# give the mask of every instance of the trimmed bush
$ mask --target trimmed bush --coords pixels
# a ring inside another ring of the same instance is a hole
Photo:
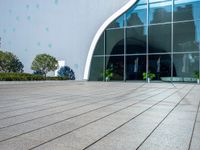
[[[34,81],[45,80],[45,77],[41,75],[30,74],[26,73],[0,73],[0,81]],[[68,80],[68,78],[60,77],[47,77],[46,81],[47,80]]]

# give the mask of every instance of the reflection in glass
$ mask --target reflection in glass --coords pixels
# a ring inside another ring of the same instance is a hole
[[[120,54],[124,54],[124,29],[113,29],[115,30],[111,29],[113,30],[107,30],[106,33],[106,55]]]
[[[131,54],[146,53],[146,27],[133,27],[131,28],[127,28],[127,32],[126,36],[127,34],[126,43],[126,52],[127,54]]]
[[[199,51],[200,35],[200,21],[195,21],[197,22],[190,21],[192,22],[176,23],[174,25],[174,51],[177,52],[184,52]]]
[[[184,54],[175,54],[174,57],[174,70],[173,75],[176,77],[194,77],[194,72],[199,70],[199,54],[193,53],[194,54],[190,53],[186,53]]]
[[[162,2],[158,3],[150,4],[149,15],[149,23],[152,24],[156,23],[171,22],[171,11],[172,13],[171,9],[172,11],[171,3],[172,5],[171,1],[166,1],[168,2]]]
[[[121,16],[111,23],[108,27],[109,28],[122,28],[124,25],[124,15]]]
[[[200,19],[200,15],[199,11],[200,7],[200,1],[194,0],[175,0],[174,13],[174,21],[189,20],[195,20]]]
[[[102,34],[100,38],[101,39],[99,39],[94,52],[94,55],[104,55],[104,34]]]
[[[103,81],[103,77],[104,63],[104,57],[93,57],[92,60],[90,70],[90,80],[93,81]]]
[[[149,26],[149,52],[152,53],[162,53],[171,52],[171,24],[167,24],[163,25],[153,25]]]
[[[146,23],[146,19],[147,5],[137,5],[133,7],[126,13],[127,21],[127,26],[141,25],[145,25]]]
[[[160,78],[165,77],[171,77],[171,56],[170,54],[168,55],[150,55],[149,58],[149,72],[154,73],[156,76],[156,80],[160,80]]]
[[[126,80],[143,80],[143,75],[142,75],[145,71],[146,73],[146,56],[144,55],[139,56],[139,55],[137,56],[127,56],[126,59]]]
[[[113,71],[113,78],[112,76],[111,80],[123,80],[124,78],[124,57],[122,56],[112,56],[110,57],[106,57],[106,69],[109,69]]]

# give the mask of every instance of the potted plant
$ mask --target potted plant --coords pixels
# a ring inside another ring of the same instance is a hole
[[[104,74],[106,81],[106,82],[110,80],[113,76],[113,72],[112,69],[106,69]]]
[[[157,76],[153,73],[148,72],[150,73],[148,73],[144,72],[143,74],[143,78],[145,81],[146,79],[148,83],[151,83],[149,82]]]
[[[200,72],[196,71],[194,72],[194,76],[197,80],[197,84],[200,84],[199,73]]]

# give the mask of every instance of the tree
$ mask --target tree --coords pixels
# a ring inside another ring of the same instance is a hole
[[[71,80],[75,80],[75,74],[73,70],[69,67],[67,66],[63,66],[65,67],[61,67],[58,72],[58,76],[62,77],[66,77]]]
[[[18,57],[10,52],[6,52],[0,51],[0,72],[9,72],[22,73],[23,71],[24,66],[23,66],[22,62],[18,59]]]
[[[36,56],[32,63],[31,69],[35,71],[36,72],[41,72],[45,77],[46,79],[46,74],[51,71],[55,71],[56,70],[58,66],[58,62],[55,57],[52,56],[47,54],[40,54]]]

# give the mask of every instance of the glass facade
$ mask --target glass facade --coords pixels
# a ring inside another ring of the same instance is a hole
[[[158,80],[172,81],[182,79],[179,81],[190,81],[194,80],[194,73],[200,70],[200,24],[200,0],[140,0],[122,15],[111,23],[106,29],[97,43],[94,53],[90,69],[90,76],[89,80],[102,81],[106,81],[106,70],[112,71],[112,75],[111,80],[115,81],[138,80],[143,80],[143,73],[153,73],[156,75],[155,79]]]

